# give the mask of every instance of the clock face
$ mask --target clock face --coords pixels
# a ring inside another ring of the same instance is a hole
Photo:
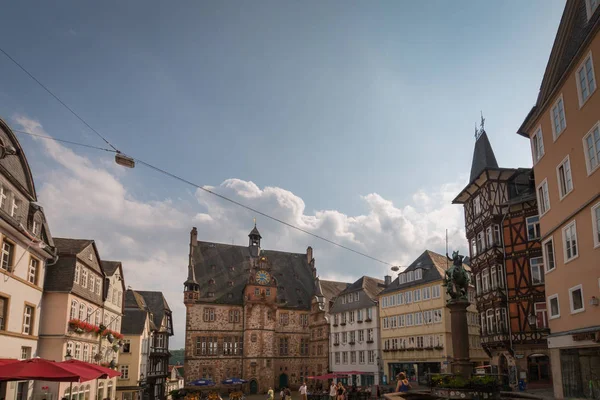
[[[266,285],[270,283],[270,274],[267,272],[263,270],[261,270],[257,272],[255,277],[256,283],[260,284],[261,285]]]

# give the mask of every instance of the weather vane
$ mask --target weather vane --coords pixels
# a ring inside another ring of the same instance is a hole
[[[475,135],[476,141],[484,132],[484,127],[485,119],[483,116],[482,110],[481,113],[481,121],[479,129],[475,123]]]

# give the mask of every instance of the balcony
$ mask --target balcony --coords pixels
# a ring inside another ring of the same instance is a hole
[[[366,342],[367,344],[371,344],[375,342],[372,340],[367,340]]]
[[[346,324],[346,322],[341,322],[340,324],[341,326],[345,326]]]
[[[170,355],[168,348],[162,347],[151,347],[150,352],[150,357],[169,357]]]
[[[341,344],[338,342],[333,343],[334,346],[338,346]]]

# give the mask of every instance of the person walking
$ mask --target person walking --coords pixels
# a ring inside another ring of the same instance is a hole
[[[274,392],[272,388],[273,387],[269,387],[267,395],[267,400],[274,400]]]
[[[337,400],[345,400],[345,394],[346,390],[343,385],[342,382],[339,382],[337,388]]]
[[[330,387],[329,392],[330,400],[336,400],[337,392],[337,388],[335,382],[332,381]]]
[[[405,374],[404,373],[400,373],[399,375],[398,373],[398,380],[395,392],[408,392],[408,391],[411,387],[411,386],[407,379]]]
[[[292,400],[291,389],[290,391],[289,387],[286,387],[284,392],[285,394],[285,400]]]
[[[307,400],[307,387],[306,382],[303,382],[301,386],[300,387],[299,391],[301,396],[301,400]]]
[[[285,387],[282,387],[280,393],[280,400],[285,400]]]

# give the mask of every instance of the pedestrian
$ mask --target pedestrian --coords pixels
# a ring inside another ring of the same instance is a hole
[[[301,397],[302,400],[307,400],[307,387],[306,382],[303,382],[299,390]]]
[[[343,382],[339,382],[337,386],[337,400],[344,400],[346,390],[345,389],[342,383]]]
[[[274,400],[274,392],[272,388],[273,387],[269,387],[268,392],[267,400]]]
[[[285,387],[282,387],[280,393],[280,400],[285,400]]]
[[[332,381],[330,387],[329,392],[330,400],[336,400],[337,390],[337,389],[336,385],[334,381]]]
[[[408,392],[408,390],[412,387],[406,378],[406,376],[403,372],[398,375],[398,380],[395,392]]]
[[[292,400],[291,391],[288,386],[287,388],[286,386],[285,391],[285,400]]]

